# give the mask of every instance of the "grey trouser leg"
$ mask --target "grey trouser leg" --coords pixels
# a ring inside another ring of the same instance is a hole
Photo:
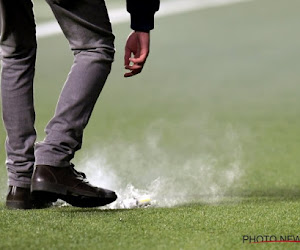
[[[37,143],[35,149],[36,165],[65,166],[70,166],[70,161],[74,156],[75,151],[81,148],[83,131],[87,124],[95,104],[110,71],[114,53],[114,40],[104,0],[47,0],[66,37],[75,56],[75,60],[70,73],[61,93],[56,109],[55,115],[48,124],[45,130],[46,134],[44,141]]]
[[[36,51],[35,26],[32,9],[32,4],[30,0],[0,0],[1,53],[2,65],[1,83],[3,118],[7,133],[6,147],[9,184],[21,187],[29,187],[34,163],[58,166],[67,166],[77,150],[81,147],[83,130],[88,121],[94,106],[109,73],[113,59],[114,51],[113,41],[114,40],[105,5],[103,0],[82,0],[48,1],[70,44],[75,56],[74,64],[60,96],[56,111],[54,116],[47,126],[45,140],[36,145],[35,160],[33,147],[36,137],[34,126],[35,115],[33,105],[33,91],[32,86],[33,82]]]
[[[8,171],[9,185],[13,185],[21,187],[29,187],[34,163],[34,152],[33,147],[36,137],[36,133],[34,127],[35,114],[33,104],[33,81],[35,65],[36,53],[35,24],[32,9],[32,4],[30,0],[0,0],[0,31],[1,33],[0,44],[2,64],[1,83],[2,106],[3,118],[4,123],[7,133],[6,145],[7,157],[6,163]]]

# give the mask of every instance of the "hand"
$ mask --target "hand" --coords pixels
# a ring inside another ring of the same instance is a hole
[[[125,54],[124,59],[125,69],[127,69],[131,72],[124,73],[124,77],[130,77],[140,73],[141,72],[143,68],[149,53],[150,38],[150,34],[145,32],[141,32],[133,31],[129,36],[126,43],[125,50]]]

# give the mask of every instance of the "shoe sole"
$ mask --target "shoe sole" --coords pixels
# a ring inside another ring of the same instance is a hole
[[[8,200],[10,201],[6,201],[6,207],[9,209],[23,209],[21,210],[27,209],[31,209],[32,207],[32,205],[30,203],[22,201]]]
[[[117,199],[117,196],[115,195],[111,197],[107,197],[103,198],[96,196],[92,193],[65,186],[66,185],[41,182],[42,183],[36,182],[37,183],[32,183],[31,187],[31,191],[34,196],[42,197],[46,195],[52,195],[52,197],[61,199],[65,201],[73,206],[80,207],[97,207],[106,205],[111,203]]]
[[[94,199],[96,198],[90,198],[82,196],[61,196],[60,199],[61,199],[72,205],[72,206],[84,208],[93,207],[97,207],[104,206],[113,202],[117,199],[115,198],[100,198]]]

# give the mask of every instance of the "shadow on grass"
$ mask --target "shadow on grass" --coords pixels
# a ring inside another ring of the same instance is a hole
[[[249,190],[237,191],[229,193],[225,195],[220,199],[215,201],[209,199],[212,197],[206,196],[197,197],[191,202],[183,203],[175,206],[169,207],[151,207],[146,209],[162,209],[183,208],[188,207],[211,206],[216,206],[220,205],[222,206],[254,203],[256,204],[260,203],[289,202],[295,202],[300,201],[300,185],[295,187],[287,188],[279,188],[259,190]],[[125,213],[135,211],[145,211],[145,209],[138,209],[140,208],[130,209],[112,209],[90,208],[81,208],[67,207],[63,207],[59,209],[54,209],[58,212],[83,213],[100,213],[104,214]]]
[[[261,190],[259,189],[243,190],[233,191],[224,195],[221,199],[213,201],[210,196],[204,196],[194,197],[193,201],[176,205],[172,207],[150,207],[150,209],[164,209],[189,207],[200,206],[228,205],[234,205],[246,203],[259,203],[278,202],[283,201],[287,202],[292,201],[300,201],[300,186],[296,186],[288,188],[279,188],[265,189]],[[110,209],[88,208],[79,208],[65,207],[71,209],[67,210],[56,210],[66,212],[66,211],[78,213],[89,213],[93,212],[110,214],[113,213],[125,213],[131,211],[140,211],[145,209]]]
[[[193,197],[192,202],[183,203],[172,207],[151,207],[146,209],[162,209],[179,208],[201,206],[229,205],[233,205],[249,203],[255,203],[282,202],[293,202],[300,201],[300,185],[287,188],[281,188],[275,187],[271,189],[231,190],[233,191],[226,193],[223,197],[218,200],[211,200],[211,196],[205,196]],[[47,209],[35,209],[30,211],[47,211],[63,213],[97,213],[106,214],[125,213],[133,211],[145,211],[145,209],[116,209],[96,208],[83,208],[68,206],[64,207],[54,206]],[[0,202],[0,210],[7,210],[5,206],[5,202]],[[15,210],[9,210],[7,211],[17,211]]]
[[[137,209],[110,209],[98,207],[94,208],[83,208],[77,207],[67,206],[65,207],[55,207],[49,208],[52,210],[56,212],[60,212],[81,213],[96,213],[107,214],[124,213],[129,212]]]

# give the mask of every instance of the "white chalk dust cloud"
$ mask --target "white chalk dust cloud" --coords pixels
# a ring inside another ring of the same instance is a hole
[[[145,195],[151,197],[151,206],[168,207],[195,202],[212,203],[221,202],[227,190],[237,184],[242,174],[242,148],[237,131],[231,125],[221,126],[209,119],[204,119],[199,122],[183,122],[179,124],[174,124],[161,120],[151,124],[143,136],[134,142],[119,139],[108,144],[94,146],[95,150],[84,157],[77,165],[78,170],[85,172],[89,181],[95,185],[116,191],[118,195],[118,200],[107,207],[110,208],[124,208],[124,202],[133,198],[138,199]]]

